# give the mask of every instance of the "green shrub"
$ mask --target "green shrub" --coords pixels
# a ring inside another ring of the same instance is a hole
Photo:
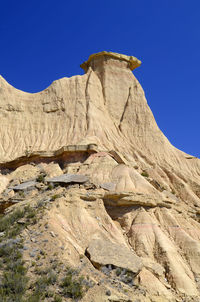
[[[77,277],[77,273],[76,271],[72,269],[68,269],[68,270],[65,277],[62,282],[61,285],[63,289],[62,293],[66,296],[71,298],[74,299],[78,299],[83,297],[84,293],[84,287],[83,282],[84,278],[82,277]]]
[[[36,299],[36,298],[39,297],[41,298],[44,297],[45,292],[48,285],[47,279],[44,275],[44,277],[39,278],[36,282],[34,286],[35,287],[33,293],[30,298],[32,298],[33,301],[41,301]]]
[[[18,224],[14,224],[12,228],[11,229],[7,231],[7,237],[10,238],[14,238],[21,233],[22,229],[22,226]]]
[[[54,185],[52,183],[48,184],[48,185],[47,189],[50,190],[54,189]]]
[[[10,271],[12,271],[16,273],[18,273],[22,275],[25,275],[27,271],[27,270],[24,266],[24,261],[23,261],[20,259],[16,260],[18,261],[13,262],[9,261],[11,262],[8,262],[6,269]]]
[[[121,273],[122,270],[119,266],[116,270],[116,274],[118,277]]]
[[[43,208],[45,204],[46,203],[42,200],[39,200],[37,203],[37,208]]]
[[[4,257],[4,263],[6,263],[12,260],[13,261],[18,261],[16,260],[21,259],[22,256],[16,245],[17,244],[10,244],[8,243],[10,242],[6,243],[0,247],[0,257]]]
[[[36,215],[36,210],[30,207],[28,209],[27,207],[26,213],[27,211],[26,217],[29,219],[34,218]]]
[[[16,210],[10,214],[7,215],[2,217],[1,219],[0,217],[0,232],[6,231],[8,229],[16,222],[21,218],[24,217],[25,211],[24,209],[18,209]]]
[[[42,269],[36,268],[35,271],[36,274],[40,274],[41,275],[40,279],[39,277],[33,285],[32,283],[33,292],[30,297],[29,296],[28,302],[38,302],[45,297],[53,297],[53,292],[49,290],[48,289],[50,285],[54,285],[55,284],[57,280],[57,276],[56,274],[51,268],[47,267],[48,268]]]
[[[44,183],[45,181],[46,174],[40,174],[36,179],[37,182],[41,182]]]
[[[140,174],[145,177],[149,177],[149,174],[145,171],[144,171]]]
[[[20,190],[22,191],[19,191],[18,193],[21,198],[25,198],[25,194],[24,191]]]
[[[28,278],[23,274],[16,272],[12,272],[8,271],[10,272],[5,272],[3,276],[2,285],[1,285],[4,290],[4,291],[6,294],[10,294],[23,295],[26,289]]]
[[[55,294],[53,302],[62,302],[62,297],[56,294]]]
[[[60,195],[58,194],[56,194],[51,197],[51,201],[55,201],[56,199],[60,197]]]
[[[42,297],[41,298],[41,293],[39,292],[35,292],[30,296],[29,297],[27,301],[28,302],[40,302]]]
[[[51,271],[48,275],[48,284],[51,285],[55,284],[57,280],[57,276],[55,272]]]

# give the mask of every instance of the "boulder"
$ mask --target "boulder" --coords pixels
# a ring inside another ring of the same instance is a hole
[[[9,189],[11,189],[15,191],[26,190],[32,188],[30,187],[35,187],[36,183],[36,182],[34,179],[33,181],[29,181],[25,182],[13,187],[9,187]]]
[[[114,191],[116,186],[117,185],[111,182],[107,182],[107,183],[100,184],[100,187],[106,190],[110,191]]]
[[[158,202],[158,198],[155,196],[148,194],[136,193],[122,192],[106,192],[103,199],[106,205],[123,206],[130,206],[137,205],[144,206],[155,207],[156,206]]]
[[[59,165],[60,164],[54,163],[53,162],[48,164],[44,163],[41,163],[37,166],[42,170],[40,171],[44,173],[49,177],[56,177],[62,175],[63,173]]]
[[[57,177],[50,178],[46,178],[45,180],[50,183],[67,183],[65,184],[70,183],[84,183],[88,181],[88,177],[84,175],[72,174],[64,174],[62,175],[61,175]]]
[[[142,267],[142,262],[140,258],[132,251],[130,250],[124,245],[112,242],[108,240],[102,239],[95,239],[90,242],[90,243],[87,249],[87,253],[91,261],[95,267],[99,268],[102,266],[109,265],[113,265],[114,267],[118,267],[126,269],[134,273],[135,274],[139,273]]]

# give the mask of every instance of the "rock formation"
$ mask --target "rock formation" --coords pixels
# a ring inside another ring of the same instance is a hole
[[[0,196],[3,202],[10,202],[16,199],[17,191],[25,191],[27,196],[34,190],[34,199],[40,199],[48,189],[49,184],[57,183],[62,185],[58,208],[52,207],[47,214],[51,231],[57,234],[57,244],[71,251],[68,260],[75,265],[78,265],[77,254],[89,259],[90,265],[102,273],[104,269],[108,275],[120,268],[120,277],[124,268],[132,273],[132,281],[147,290],[146,299],[140,292],[137,296],[145,301],[182,301],[183,297],[189,301],[198,301],[200,286],[200,160],[173,147],[158,127],[148,105],[142,88],[132,71],[142,63],[136,58],[108,52],[102,52],[91,56],[81,66],[85,71],[84,75],[61,79],[54,82],[42,92],[31,94],[16,90],[0,76]],[[45,189],[41,193],[37,178],[40,173],[44,173],[43,185]],[[96,301],[108,301],[99,296]],[[135,297],[133,291],[129,297]],[[133,283],[129,282],[130,291]],[[66,258],[65,252],[61,257]],[[124,247],[124,261],[122,253]]]

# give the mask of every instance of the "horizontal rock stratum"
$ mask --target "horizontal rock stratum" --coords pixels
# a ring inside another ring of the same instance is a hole
[[[60,255],[77,266],[80,254],[96,271],[101,267],[110,279],[116,271],[123,280],[132,278],[140,286],[144,287],[148,293],[141,301],[183,301],[198,301],[200,284],[200,160],[179,150],[172,145],[160,130],[146,101],[143,89],[131,71],[142,63],[134,57],[104,51],[93,55],[80,66],[85,70],[85,74],[57,80],[42,92],[32,94],[17,90],[0,77],[0,200],[8,202],[19,200],[18,192],[20,188],[27,188],[27,184],[31,184],[31,190],[35,189],[34,194],[24,189],[27,200],[53,200],[59,194],[57,206],[52,205],[45,217],[49,223],[52,234],[58,234],[52,247],[66,246],[70,253]],[[43,185],[38,183],[39,173],[45,173],[42,177]],[[54,197],[49,198],[49,186]],[[99,295],[97,301],[106,301]],[[137,299],[133,290],[131,298]],[[127,263],[122,259],[128,255]],[[163,300],[156,299],[160,294]],[[132,279],[128,286],[133,286]],[[85,301],[90,301],[90,294]],[[54,188],[55,181],[59,186]]]

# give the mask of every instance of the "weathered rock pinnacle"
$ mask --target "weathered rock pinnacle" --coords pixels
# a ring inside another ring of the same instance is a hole
[[[32,94],[17,90],[0,77],[0,199],[4,201],[18,200],[23,196],[23,202],[33,204],[48,203],[48,209],[45,213],[46,220],[34,227],[42,230],[41,234],[44,238],[38,245],[45,242],[44,248],[50,260],[53,256],[52,251],[58,253],[63,260],[78,266],[80,262],[80,254],[85,261],[83,268],[88,270],[95,280],[104,273],[111,281],[114,275],[113,284],[119,282],[126,283],[130,292],[129,301],[139,299],[146,302],[155,301],[180,301],[187,296],[189,302],[191,296],[198,297],[200,286],[200,160],[173,147],[159,128],[148,105],[142,88],[132,71],[142,63],[134,57],[108,52],[101,52],[90,56],[81,66],[86,74],[57,80],[42,92]],[[103,301],[100,283],[93,290],[92,300]],[[124,291],[117,286],[117,300],[124,301]],[[133,286],[135,282],[146,289],[145,295]],[[49,232],[45,231],[41,228],[48,220]],[[31,261],[25,249],[25,261]],[[24,241],[29,242],[24,231]],[[84,301],[89,301],[90,291]],[[98,275],[95,270],[101,270]]]

